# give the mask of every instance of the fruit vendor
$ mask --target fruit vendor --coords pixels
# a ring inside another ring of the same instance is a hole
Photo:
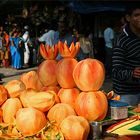
[[[113,81],[113,88],[114,92],[120,95],[121,95],[121,101],[127,102],[129,105],[136,106],[140,101],[140,7],[139,5],[133,6],[131,5],[126,12],[126,19],[128,23],[127,24],[124,28],[122,32],[119,37],[118,36],[117,42],[113,50],[113,67],[112,71]]]

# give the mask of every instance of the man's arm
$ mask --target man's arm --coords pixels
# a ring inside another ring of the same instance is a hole
[[[113,48],[113,52],[112,63],[112,75],[115,79],[122,80],[127,80],[132,79],[133,75],[133,70],[131,69],[127,69],[126,65],[125,56],[124,58],[125,54],[125,50],[124,47],[118,46],[117,46]]]

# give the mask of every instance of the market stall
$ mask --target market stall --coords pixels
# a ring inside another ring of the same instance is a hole
[[[79,41],[75,45],[73,42],[69,48],[66,43],[58,42],[58,44],[51,46],[47,46],[43,44],[40,45],[40,53],[45,60],[38,67],[37,71],[32,71],[22,74],[19,79],[9,81],[9,82],[4,85],[0,85],[0,139],[47,139],[66,140],[71,139],[76,140],[105,139],[103,140],[112,139],[122,140],[124,136],[124,140],[126,140],[126,137],[133,140],[138,140],[140,137],[140,105],[136,108],[129,107],[128,104],[119,101],[120,97],[112,91],[108,93],[100,90],[105,78],[105,72],[104,65],[99,60],[88,58],[78,62],[76,59],[76,55],[80,48]],[[59,52],[62,57],[62,60],[56,61],[55,59]]]

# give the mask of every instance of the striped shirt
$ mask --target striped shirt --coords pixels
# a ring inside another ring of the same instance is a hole
[[[126,26],[123,31],[119,36],[116,43],[115,47],[113,48],[112,67],[113,88],[113,91],[118,94],[127,94],[140,93],[140,79],[137,79],[132,76],[135,67],[140,67],[140,38],[138,37],[133,33],[132,32],[128,26]]]

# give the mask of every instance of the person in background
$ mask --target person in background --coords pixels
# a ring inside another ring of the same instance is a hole
[[[44,43],[46,45],[52,46],[58,43],[59,39],[59,32],[57,30],[57,25],[56,21],[52,21],[50,24],[50,26],[49,24],[46,31],[40,38],[39,36],[38,41]]]
[[[64,43],[65,41],[70,48],[71,43],[74,42],[75,43],[76,42],[76,38],[73,36],[73,32],[72,28],[68,27],[64,21],[59,21],[58,26],[59,36],[59,40],[63,42]]]
[[[88,58],[94,58],[93,48],[93,44],[91,40],[92,39],[90,39],[87,37],[83,35],[79,38],[80,48],[80,49],[77,55],[77,57],[78,61]]]
[[[3,66],[4,52],[4,48],[3,41],[4,43],[4,39],[3,35],[4,37],[3,32],[3,26],[0,26],[0,66]]]
[[[67,44],[67,45],[69,48],[71,44],[73,41],[75,45],[76,42],[76,38],[74,37],[72,32],[74,31],[69,27],[67,26],[67,22],[61,21],[61,19],[58,23],[59,38],[59,42],[60,41]],[[56,59],[59,60],[63,58],[61,57],[59,53]]]
[[[23,69],[25,67],[24,62],[24,57],[25,47],[24,42],[22,36],[22,31],[20,31],[18,35],[19,39],[20,39],[19,42],[19,51],[21,58],[21,63]]]
[[[7,68],[10,66],[10,37],[7,33],[6,31],[3,32],[4,36],[4,40],[3,44],[5,48],[4,57],[3,66]]]
[[[104,31],[104,35],[105,47],[105,62],[106,76],[107,78],[111,78],[112,76],[112,51],[114,44],[114,32],[111,21],[107,23],[107,26]]]
[[[112,60],[113,67],[112,71],[113,85],[113,89],[115,93],[120,95],[121,99],[120,101],[126,102],[131,106],[137,106],[140,101],[140,7],[138,4],[137,6],[133,6],[128,8],[128,10],[126,10],[126,19],[128,23],[125,26],[122,32],[119,36],[115,45],[113,49],[113,62]]]
[[[20,49],[21,45],[21,40],[19,36],[20,34],[20,29],[19,31],[18,27],[14,27],[17,29],[12,31],[15,31],[11,33],[10,40],[10,45],[11,59],[11,67],[15,69],[21,69],[22,67],[21,57],[19,49]]]
[[[0,66],[2,66],[2,62],[4,57],[4,52],[3,39],[3,26],[0,26]],[[2,79],[0,74],[0,82],[2,82]]]
[[[77,28],[73,28],[73,31],[72,36],[75,38],[76,42],[78,41],[81,35],[80,36],[79,32]]]
[[[25,50],[24,51],[24,66],[25,68],[29,67],[29,62],[30,54],[29,45],[31,44],[29,32],[29,26],[27,25],[25,26],[24,27],[25,32],[23,34],[22,39],[24,43]]]

